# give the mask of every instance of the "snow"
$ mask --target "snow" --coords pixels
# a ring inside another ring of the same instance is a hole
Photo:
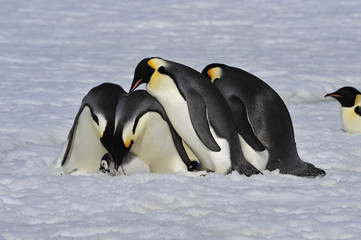
[[[70,0],[0,0],[0,233],[0,239],[358,239],[361,234],[361,162],[360,135],[348,134],[342,130],[339,103],[331,99],[323,99],[325,94],[347,85],[360,89],[361,61],[361,2],[357,0],[333,1],[322,0],[316,1],[309,0],[295,1],[276,0],[236,1],[228,0],[208,1],[202,0],[190,2],[183,0],[125,1],[103,0],[74,1]],[[69,131],[82,99],[91,88],[103,82],[119,83],[127,91],[130,86],[135,66],[142,58],[159,56],[188,65],[200,71],[209,63],[219,62],[245,69],[264,80],[276,90],[286,102],[293,120],[299,153],[302,158],[325,170],[328,174],[323,178],[310,179],[270,172],[248,178],[235,173],[226,176],[215,174],[199,177],[193,175],[136,173],[132,175],[112,177],[104,174],[82,175],[61,175],[54,168],[55,161]]]

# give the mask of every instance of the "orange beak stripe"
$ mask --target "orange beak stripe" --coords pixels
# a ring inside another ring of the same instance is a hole
[[[141,78],[137,83],[136,81],[136,83],[131,90],[132,93],[138,86],[142,80]]]
[[[207,71],[207,75],[211,78],[212,78],[213,68],[212,68]]]

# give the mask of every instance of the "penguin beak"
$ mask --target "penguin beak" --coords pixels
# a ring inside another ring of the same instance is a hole
[[[131,142],[125,142],[125,143],[121,141],[121,142],[113,144],[112,148],[115,167],[116,171],[122,165],[126,157],[129,153],[133,143],[133,140],[129,141]]]
[[[341,98],[342,96],[338,94],[334,93],[330,93],[328,94],[327,94],[323,97],[329,97],[330,96],[336,98]]]
[[[142,79],[141,79],[137,81],[131,89],[130,92],[132,92],[142,83]]]

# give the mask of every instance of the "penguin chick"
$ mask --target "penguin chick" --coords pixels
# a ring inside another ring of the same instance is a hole
[[[115,167],[114,165],[114,161],[109,153],[105,153],[101,159],[100,163],[99,172],[106,173],[110,173],[112,175],[116,175]]]
[[[352,87],[347,86],[343,87],[332,93],[326,94],[325,97],[332,97],[339,101],[341,105],[341,118],[343,127],[346,131],[350,133],[357,134],[361,133],[361,108],[360,110],[361,102],[361,96],[360,98],[361,93],[356,89]]]

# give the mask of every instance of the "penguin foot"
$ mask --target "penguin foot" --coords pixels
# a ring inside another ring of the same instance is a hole
[[[239,166],[234,169],[240,174],[243,174],[247,176],[248,177],[250,177],[252,175],[259,174],[263,175],[263,173],[261,172],[256,168],[252,165],[250,164],[245,165],[247,166]]]
[[[288,173],[290,174],[302,177],[308,177],[312,178],[319,177],[324,177],[326,174],[327,173],[323,170],[314,166],[313,164],[308,163],[304,163],[304,167],[301,169],[297,169],[295,170],[297,171]]]

